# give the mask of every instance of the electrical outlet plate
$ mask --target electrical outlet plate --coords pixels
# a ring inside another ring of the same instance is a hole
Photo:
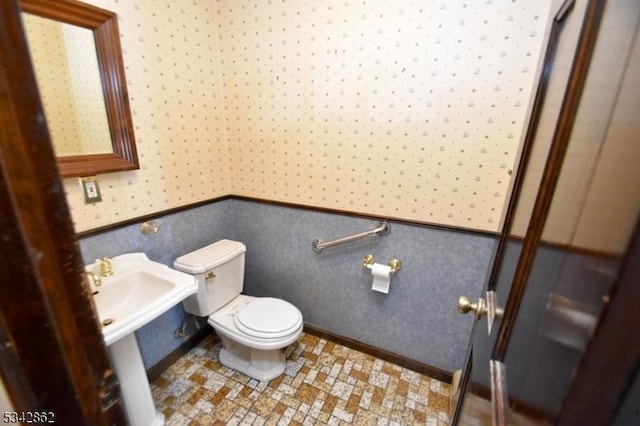
[[[101,202],[101,196],[96,176],[91,177],[84,177],[80,178],[81,185],[83,189],[84,198],[85,204],[90,204],[94,203]]]

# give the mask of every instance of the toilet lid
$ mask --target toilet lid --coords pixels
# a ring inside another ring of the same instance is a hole
[[[239,311],[234,317],[234,323],[239,330],[249,335],[264,338],[277,338],[285,336],[289,334],[301,324],[301,313],[295,306],[283,300],[274,298],[264,297],[254,300]]]

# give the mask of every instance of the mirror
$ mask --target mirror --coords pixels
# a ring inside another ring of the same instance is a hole
[[[125,78],[116,13],[72,0],[21,0],[25,30],[29,43],[34,67],[51,137],[62,177],[87,176],[108,172],[131,170],[139,168]]]
[[[25,13],[23,18],[33,64],[53,146],[57,157],[80,155],[109,153],[113,151],[102,87],[93,33],[87,29]]]

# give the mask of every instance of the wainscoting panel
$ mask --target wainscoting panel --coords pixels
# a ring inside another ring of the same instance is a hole
[[[252,295],[278,297],[292,302],[302,311],[305,322],[448,371],[462,367],[473,319],[456,313],[456,302],[459,295],[478,296],[491,260],[494,239],[490,236],[391,222],[391,234],[384,236],[377,236],[316,252],[312,251],[312,239],[328,240],[374,228],[379,221],[320,212],[231,199],[236,223],[234,237],[247,245],[245,292]],[[365,254],[373,254],[377,262],[386,264],[395,257],[403,262],[402,268],[392,279],[389,295],[372,291],[372,274],[362,267],[362,260]]]
[[[154,224],[160,227],[157,234],[144,235],[139,232],[139,223],[81,239],[80,244],[85,263],[89,263],[104,256],[110,257],[129,252],[145,252],[150,259],[172,267],[175,259],[181,255],[217,240],[230,237],[231,227],[229,221],[233,216],[229,211],[231,204],[224,202],[218,202],[163,216],[153,220]],[[184,312],[180,303],[158,318],[137,331],[136,336],[140,347],[145,368],[149,369],[183,343],[185,337],[175,337],[175,331],[181,328],[184,320],[189,321],[188,332],[195,333],[192,316]]]
[[[491,235],[435,228],[391,221],[391,234],[384,236],[376,236],[318,252],[312,251],[312,239],[327,240],[374,228],[379,220],[238,199],[230,199],[158,217],[152,221],[161,228],[157,234],[142,235],[135,224],[81,239],[81,248],[86,263],[100,257],[139,251],[145,252],[151,259],[171,266],[178,256],[224,238],[242,241],[247,247],[244,292],[249,295],[278,297],[290,301],[300,309],[306,323],[349,338],[449,372],[462,367],[472,321],[471,317],[456,314],[456,300],[459,295],[478,296],[491,260],[494,239]],[[196,333],[192,318],[179,305],[138,331],[137,336],[146,368],[150,368],[178,347],[185,339],[174,335],[186,319],[188,335]],[[361,265],[365,254],[373,254],[377,262],[386,264],[395,257],[402,261],[403,267],[392,279],[390,292],[386,295],[372,291],[372,275]]]

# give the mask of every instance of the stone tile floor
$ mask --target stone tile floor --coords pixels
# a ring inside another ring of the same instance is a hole
[[[304,332],[300,339],[286,349],[287,369],[283,375],[268,382],[261,382],[222,366],[217,359],[221,344],[213,334],[181,358],[151,384],[154,401],[158,410],[164,413],[167,425],[315,425],[319,424],[338,425],[449,425],[449,385],[399,366]]]

